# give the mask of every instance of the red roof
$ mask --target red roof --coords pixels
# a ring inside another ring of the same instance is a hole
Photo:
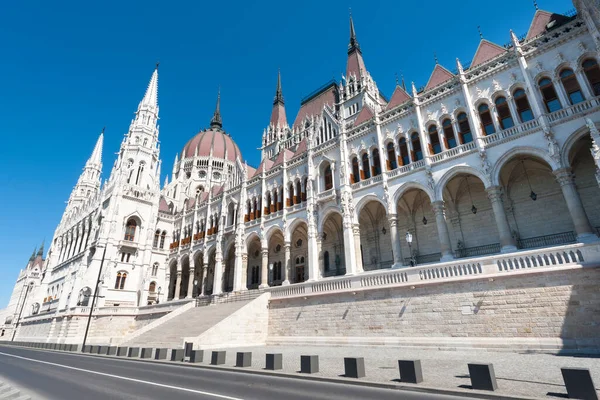
[[[293,157],[296,157],[302,155],[302,154],[307,152],[307,139],[305,138],[301,140],[295,152]]]
[[[269,159],[264,159],[266,160],[263,160],[256,171],[256,174],[259,174],[266,171],[270,170],[274,163],[273,161]]]
[[[348,55],[346,71],[346,76],[347,80],[352,74],[359,80],[364,72],[366,72],[365,64],[360,50],[354,50]]]
[[[537,36],[545,32],[546,31],[546,27],[550,22],[555,21],[559,23],[565,22],[569,18],[563,15],[555,14],[541,10],[537,10],[535,14],[527,34],[526,39],[528,40]]]
[[[247,179],[249,179],[255,175],[256,171],[256,169],[248,165],[247,168]]]
[[[224,159],[227,151],[227,159],[234,162],[238,156],[242,158],[241,153],[237,145],[230,136],[221,130],[211,128],[200,132],[191,139],[186,144],[183,149],[181,156],[182,160],[184,158],[194,157],[197,148],[198,156],[210,156],[212,148],[212,157]]]
[[[325,105],[327,104],[331,107],[333,107],[336,101],[336,91],[335,86],[331,85],[322,92],[303,104],[302,104],[293,124],[294,127],[299,126],[302,124],[305,118],[315,115],[319,115],[322,111]]]
[[[166,212],[170,212],[169,206],[164,197],[161,196],[159,202],[159,211]]]
[[[355,120],[353,126],[357,126],[364,122],[365,122],[371,119],[374,115],[372,111],[369,106],[365,105],[364,105],[359,114]]]
[[[276,167],[282,164],[283,164],[283,157],[285,152],[286,158],[288,160],[290,160],[294,155],[294,153],[288,149],[283,149],[285,150],[281,151],[280,152],[274,162],[273,168],[274,167]]]
[[[215,196],[222,192],[223,190],[223,186],[217,185],[216,185],[212,187],[212,195]]]
[[[387,105],[386,110],[389,110],[411,99],[410,98],[410,97],[403,88],[399,85],[397,85],[391,98],[389,103]]]
[[[287,126],[287,121],[285,109],[284,104],[278,102],[278,103],[274,104],[270,120],[270,124],[275,126],[279,125],[281,127]]]
[[[438,64],[437,63],[431,76],[424,90],[428,90],[438,86],[446,82],[454,77],[452,73],[445,68]]]
[[[508,51],[502,47],[484,39],[481,39],[480,43],[473,59],[471,63],[471,68],[484,63]]]

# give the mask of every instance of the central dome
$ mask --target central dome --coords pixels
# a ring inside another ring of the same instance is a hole
[[[212,157],[217,158],[226,159],[234,163],[239,155],[242,160],[242,156],[238,146],[229,135],[219,128],[212,127],[208,129],[200,132],[187,142],[182,151],[181,159],[188,158],[193,158],[196,154],[200,157],[210,157],[212,151]]]

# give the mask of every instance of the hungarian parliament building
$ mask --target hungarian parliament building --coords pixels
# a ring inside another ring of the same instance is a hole
[[[4,336],[59,339],[70,329],[57,326],[93,304],[99,311],[152,307],[182,300],[220,297],[247,292],[308,293],[308,285],[342,282],[340,278],[384,277],[396,271],[418,270],[430,277],[434,266],[474,264],[475,260],[521,254],[531,250],[598,243],[600,222],[600,15],[596,0],[574,0],[575,10],[561,14],[532,9],[533,20],[525,36],[506,31],[507,44],[499,45],[482,38],[471,60],[444,66],[436,62],[424,87],[399,81],[389,97],[380,92],[351,17],[346,66],[341,81],[330,81],[303,99],[296,117],[287,119],[281,73],[277,76],[272,111],[260,143],[261,159],[259,166],[249,166],[234,139],[236,132],[227,132],[227,115],[221,116],[219,94],[209,128],[192,135],[175,156],[171,171],[162,182],[159,137],[158,65],[154,71],[107,178],[103,183],[103,132],[99,138],[75,186],[51,242],[34,254],[19,275],[8,307],[0,321]],[[331,292],[344,287],[331,284]]]

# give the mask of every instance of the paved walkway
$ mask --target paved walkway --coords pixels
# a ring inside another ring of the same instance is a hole
[[[235,353],[239,351],[252,351],[252,369],[261,369],[265,367],[265,353],[283,353],[283,372],[296,373],[300,370],[300,355],[319,355],[320,372],[315,376],[328,377],[339,377],[344,375],[343,357],[365,357],[366,380],[384,383],[394,383],[399,377],[397,359],[421,359],[424,381],[421,385],[431,387],[455,390],[470,386],[467,363],[493,363],[498,383],[497,394],[521,397],[559,398],[566,394],[560,368],[567,367],[590,368],[596,388],[600,390],[600,356],[562,356],[547,354],[534,354],[484,351],[480,350],[464,351],[432,350],[385,347],[331,347],[317,346],[311,347],[268,346],[264,347],[247,347],[221,350],[227,350],[226,366],[235,366]],[[210,351],[206,351],[203,364],[210,364]]]

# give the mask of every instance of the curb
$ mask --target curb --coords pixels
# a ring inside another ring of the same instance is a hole
[[[13,348],[23,348],[35,351],[43,351],[70,355],[83,356],[93,358],[98,357],[108,359],[114,359],[124,361],[158,364],[168,366],[174,366],[186,368],[195,368],[209,370],[219,370],[232,373],[242,373],[283,378],[288,378],[338,384],[352,385],[403,391],[408,391],[420,393],[439,394],[457,397],[462,397],[495,400],[538,400],[542,397],[531,397],[515,396],[468,389],[460,390],[437,388],[429,386],[411,386],[403,384],[383,383],[365,380],[359,380],[352,378],[343,378],[323,377],[311,375],[276,372],[235,367],[194,364],[187,362],[173,362],[169,361],[122,357],[75,352],[40,349],[16,346],[6,346]]]

